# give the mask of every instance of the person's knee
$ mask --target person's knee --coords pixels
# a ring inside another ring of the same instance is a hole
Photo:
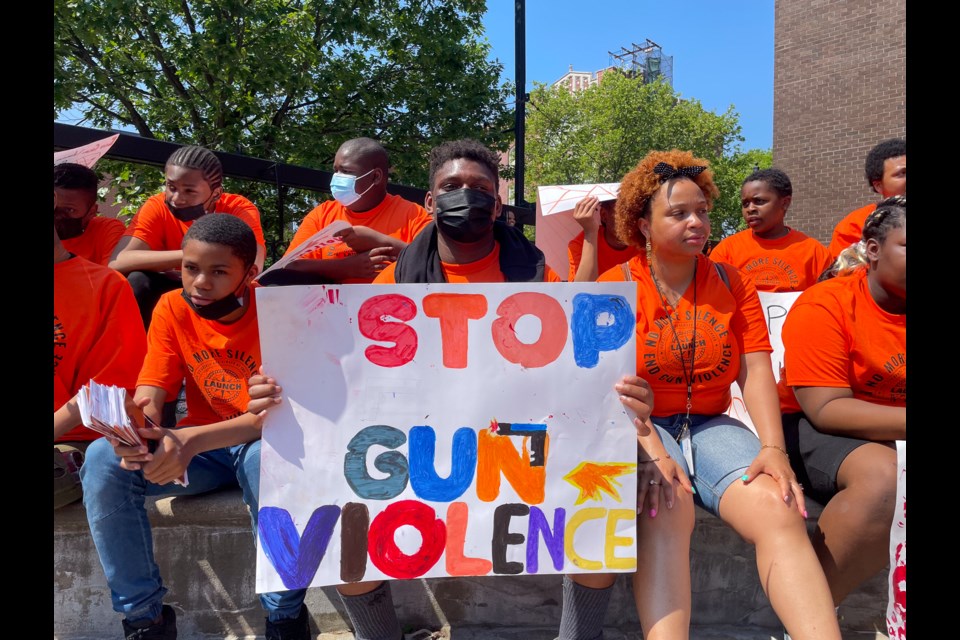
[[[80,470],[80,476],[83,489],[83,501],[88,513],[88,517],[95,517],[99,513],[112,510],[111,503],[129,498],[121,488],[129,486],[130,474],[136,473],[123,469],[119,465],[120,461],[114,452],[113,448],[105,438],[100,438],[92,443],[87,449],[84,463]]]
[[[853,502],[860,511],[864,512],[870,521],[882,523],[885,528],[889,528],[889,524],[892,520],[895,507],[897,487],[897,471],[895,457],[892,464],[879,463],[874,465],[866,465],[849,481],[848,490],[857,497]]]
[[[236,467],[237,479],[243,493],[244,501],[254,514],[258,508],[260,472],[261,440],[259,439],[242,446],[237,456]]]
[[[688,539],[692,536],[695,525],[695,510],[693,497],[681,488],[680,494],[675,497],[672,509],[668,508],[661,499],[660,507],[655,517],[651,517],[648,510],[637,516],[637,529],[640,543],[652,537],[666,537],[672,539],[684,536]]]
[[[740,489],[743,493],[741,502],[745,507],[739,515],[743,525],[756,531],[758,536],[767,532],[802,531],[806,537],[805,521],[792,499],[788,502],[784,500],[783,493],[779,484],[770,477],[762,475]]]

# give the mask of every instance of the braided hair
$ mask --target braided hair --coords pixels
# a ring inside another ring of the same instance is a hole
[[[212,151],[200,146],[191,145],[180,147],[167,159],[166,166],[176,166],[200,171],[204,179],[213,191],[222,186],[223,170],[220,160]]]

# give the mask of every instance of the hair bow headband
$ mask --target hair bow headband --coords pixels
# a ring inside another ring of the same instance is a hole
[[[704,166],[689,166],[678,169],[669,164],[664,162],[660,162],[653,169],[654,173],[660,175],[660,183],[663,183],[673,178],[680,177],[695,177],[708,168]]]

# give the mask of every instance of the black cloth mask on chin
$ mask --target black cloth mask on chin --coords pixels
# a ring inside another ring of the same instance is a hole
[[[209,201],[192,206],[179,208],[175,207],[171,204],[170,200],[166,200],[165,203],[175,217],[179,220],[185,222],[191,222],[206,214],[206,207],[209,203]]]
[[[457,242],[467,243],[476,242],[491,232],[494,223],[493,214],[497,199],[483,191],[467,188],[462,188],[435,196],[435,219],[439,230],[446,236]]]
[[[183,298],[191,309],[202,318],[216,321],[226,316],[243,307],[243,295],[237,296],[236,292],[232,293],[221,299],[205,305],[196,305],[188,294],[185,289],[180,291]]]

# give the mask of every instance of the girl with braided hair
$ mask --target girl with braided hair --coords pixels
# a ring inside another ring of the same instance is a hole
[[[825,572],[836,606],[864,581],[882,569],[889,560],[889,538],[896,497],[897,454],[892,441],[906,438],[906,196],[885,198],[865,220],[861,241],[844,250],[818,283],[799,296],[787,316],[782,333],[785,350],[784,371],[779,386],[787,447],[793,467],[809,495],[825,506],[814,531],[813,544]]]
[[[707,162],[686,151],[651,151],[621,182],[615,213],[616,236],[641,251],[637,256],[601,275],[599,281],[635,281],[637,285],[637,375],[649,382],[654,394],[652,417],[638,431],[638,477],[637,564],[633,591],[645,639],[688,638],[691,613],[690,550],[695,503],[718,516],[755,547],[760,581],[776,613],[796,639],[839,640],[840,634],[827,582],[806,532],[804,497],[787,457],[770,357],[771,348],[760,302],[753,284],[735,269],[714,263],[701,253],[710,233],[709,211],[718,192]],[[570,575],[565,580],[560,639],[598,639],[614,576]],[[730,402],[730,385],[737,380],[760,439],[739,421],[723,413]]]
[[[178,148],[168,159],[164,168],[164,191],[149,198],[140,208],[115,248],[108,266],[125,275],[134,291],[145,327],[149,327],[152,311],[162,293],[182,287],[180,267],[182,259],[181,243],[187,231],[198,218],[209,213],[225,213],[236,216],[248,224],[254,232],[258,249],[255,264],[262,270],[265,254],[265,243],[257,207],[244,196],[223,192],[223,170],[219,158],[209,149],[192,145]]]

